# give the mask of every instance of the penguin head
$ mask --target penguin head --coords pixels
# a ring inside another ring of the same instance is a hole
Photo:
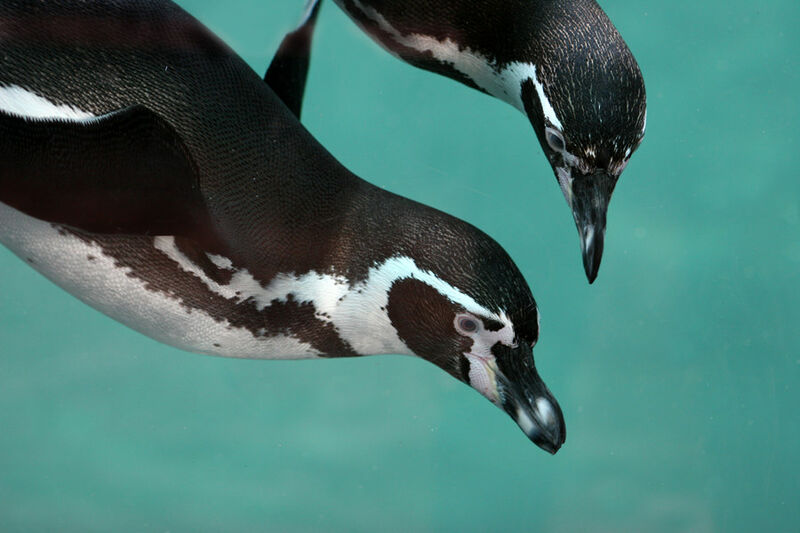
[[[590,283],[596,278],[602,255],[608,205],[616,183],[632,155],[642,142],[646,125],[646,98],[643,78],[634,57],[617,31],[596,3],[592,2],[574,2],[574,7],[566,13],[554,9],[549,12],[551,20],[543,20],[538,27],[537,44],[530,50],[532,68],[519,78],[521,103],[534,129],[572,212],[580,236],[584,267]]]
[[[422,268],[396,277],[389,288],[386,312],[397,335],[413,354],[430,361],[461,381],[472,387],[511,416],[530,439],[546,451],[554,454],[565,441],[565,427],[562,410],[534,367],[533,348],[539,336],[539,313],[531,292],[522,275],[502,248],[489,238],[479,234],[477,246],[462,233],[458,241],[452,241],[442,253],[431,254],[428,261],[415,257],[415,264]]]
[[[416,66],[445,75],[507,102],[525,113],[533,126],[571,209],[580,235],[585,270],[590,283],[596,278],[602,254],[608,204],[619,176],[643,137],[645,124],[645,87],[638,65],[623,39],[595,0],[511,0],[481,3],[480,8],[469,2],[438,2],[424,1],[386,2],[361,0],[338,2],[368,32],[396,55]]]

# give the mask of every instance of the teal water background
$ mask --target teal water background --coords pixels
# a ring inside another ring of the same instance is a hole
[[[421,360],[395,356],[329,361],[245,361],[193,355],[161,345],[101,315],[48,282],[3,248],[0,256],[0,531],[287,531],[797,531],[800,527],[800,314],[799,43],[800,4],[794,0],[678,2],[606,0],[601,3],[638,58],[648,89],[648,133],[620,182],[611,205],[606,250],[598,281],[589,287],[580,262],[577,235],[570,214],[527,120],[513,108],[454,82],[410,67],[380,49],[329,0],[320,15],[303,121],[334,155],[365,179],[468,220],[495,237],[511,254],[532,286],[543,317],[536,365],[565,410],[568,434],[565,446],[554,458],[534,447],[508,417],[473,391]],[[179,3],[218,33],[262,73],[283,34],[298,20],[303,1],[185,0]]]

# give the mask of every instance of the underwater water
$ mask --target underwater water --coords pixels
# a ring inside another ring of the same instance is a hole
[[[776,0],[763,7],[739,0],[717,0],[700,3],[607,0],[600,2],[633,50],[649,89],[647,138],[623,175],[610,207],[606,248],[598,280],[590,287],[585,280],[574,223],[526,118],[507,105],[446,79],[412,68],[381,50],[329,0],[319,16],[303,122],[340,161],[365,179],[468,220],[496,238],[510,252],[531,285],[544,318],[535,356],[540,373],[564,408],[568,441],[555,457],[530,443],[509,418],[472,390],[422,360],[396,356],[324,361],[248,361],[194,355],[161,345],[105,317],[55,286],[0,247],[0,531],[645,531],[797,531],[800,526],[800,316],[799,43],[800,3]],[[218,33],[258,71],[263,73],[283,34],[299,19],[303,0],[184,0],[179,3]]]

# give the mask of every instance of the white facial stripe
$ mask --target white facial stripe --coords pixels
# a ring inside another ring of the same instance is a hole
[[[469,312],[497,320],[507,324],[512,324],[503,311],[499,314],[490,311],[479,304],[472,298],[438,277],[429,271],[420,269],[411,258],[404,256],[396,256],[386,261],[378,268],[378,272],[390,278],[392,283],[398,279],[413,278],[426,283],[448,298],[452,302],[460,305]],[[375,269],[370,269],[371,274]]]
[[[410,278],[426,283],[454,303],[477,315],[491,318],[511,327],[511,322],[504,312],[494,313],[483,307],[470,297],[429,271],[420,269],[411,258],[404,256],[397,256],[388,259],[384,262],[369,269],[367,279],[354,285],[341,300],[337,299],[335,307],[328,312],[342,337],[359,353],[412,353],[398,337],[388,315],[387,307],[390,289],[396,281]]]
[[[0,87],[0,109],[8,113],[23,117],[34,119],[48,119],[57,118],[63,120],[72,120],[76,121],[94,118],[94,115],[71,106],[55,104],[47,99],[16,85]]]
[[[533,82],[537,92],[542,108],[544,116],[549,122],[563,132],[563,126],[557,116],[555,111],[546,95],[542,84],[538,78],[535,65],[532,65],[532,70],[530,78]]]

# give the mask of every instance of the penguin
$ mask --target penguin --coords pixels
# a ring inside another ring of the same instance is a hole
[[[184,10],[169,0],[67,0],[45,3],[33,0],[3,0],[0,72],[0,241],[28,264],[84,302],[145,335],[183,350],[218,356],[269,359],[353,357],[389,353],[411,354],[430,362],[476,390],[511,416],[531,441],[554,454],[566,440],[563,412],[535,368],[533,350],[539,335],[539,311],[528,284],[506,251],[486,234],[460,219],[371,185],[344,168],[300,123],[293,109],[229,47]],[[281,87],[286,98],[303,85],[291,82]]]
[[[571,211],[579,234],[584,269],[590,285],[598,275],[605,240],[607,208],[618,179],[642,141],[646,127],[646,96],[643,78],[637,63],[622,37],[595,0],[445,0],[334,0],[366,32],[391,53],[411,65],[449,77],[510,104],[528,117]]]

